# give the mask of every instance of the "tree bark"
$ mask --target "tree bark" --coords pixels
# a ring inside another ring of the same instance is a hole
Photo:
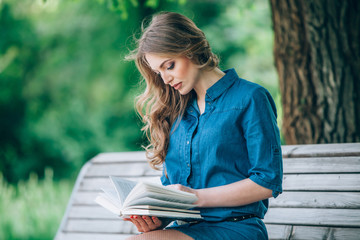
[[[315,0],[311,1],[303,0],[270,0],[272,11],[272,18],[275,37],[274,46],[274,58],[279,77],[283,111],[283,122],[282,131],[286,144],[334,143],[347,142],[360,142],[360,136],[360,2],[356,0]]]

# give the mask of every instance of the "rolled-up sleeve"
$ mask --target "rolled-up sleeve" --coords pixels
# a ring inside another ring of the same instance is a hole
[[[281,148],[279,129],[277,125],[277,117],[275,104],[270,94],[266,89],[259,87],[248,93],[245,104],[246,108],[242,120],[242,128],[244,132],[250,165],[248,173],[250,179],[254,182],[266,188],[271,189],[274,197],[277,197],[282,191],[282,176],[283,170]]]

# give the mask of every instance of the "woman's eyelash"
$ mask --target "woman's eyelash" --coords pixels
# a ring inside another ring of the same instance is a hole
[[[167,69],[168,70],[172,70],[174,67],[175,63],[173,61],[171,64]]]

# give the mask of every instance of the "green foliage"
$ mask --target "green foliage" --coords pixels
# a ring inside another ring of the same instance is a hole
[[[45,239],[53,239],[65,210],[66,204],[70,195],[73,184],[71,181],[65,180],[54,182],[52,169],[46,169],[44,179],[40,181],[36,174],[32,174],[27,182],[20,181],[16,186],[7,184],[2,175],[0,173],[0,210],[1,214],[0,223],[0,239],[32,239],[36,240]]]
[[[100,152],[140,150],[145,140],[140,130],[141,124],[134,110],[134,98],[140,90],[138,86],[139,75],[136,70],[133,63],[125,62],[123,58],[133,46],[131,36],[138,31],[142,19],[155,11],[163,10],[180,12],[192,18],[206,34],[213,49],[221,58],[221,69],[235,67],[241,77],[260,83],[270,90],[275,99],[280,99],[272,55],[272,33],[269,7],[267,1],[237,1],[233,0],[204,2],[196,1],[105,0],[91,1],[78,0],[68,1],[53,0],[43,1],[25,0],[21,1],[3,0],[0,5],[0,170],[8,181],[13,182],[28,178],[30,172],[35,172],[42,178],[45,166],[53,168],[56,179],[74,176],[84,162]],[[126,10],[121,10],[121,5],[126,6]],[[126,11],[127,19],[123,15]]]
[[[2,160],[0,169],[9,181],[26,178],[31,170],[41,175],[45,166],[54,168],[57,177],[66,177],[77,171],[84,162],[98,153],[105,151],[115,151],[138,150],[142,142],[142,137],[133,105],[138,77],[132,63],[122,61],[123,55],[127,52],[126,41],[136,27],[129,22],[125,23],[117,13],[109,12],[107,8],[99,8],[99,4],[90,4],[78,1],[62,2],[48,1],[46,6],[29,0],[21,3],[6,0],[2,5],[0,22],[1,32],[5,37],[0,38],[0,50],[5,53],[2,57],[0,87],[1,95],[0,156]]]

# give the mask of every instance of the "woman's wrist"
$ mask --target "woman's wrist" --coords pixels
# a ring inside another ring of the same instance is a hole
[[[207,205],[208,200],[206,196],[206,189],[199,189],[195,190],[195,193],[198,199],[195,203],[197,206],[198,207],[206,207]]]

